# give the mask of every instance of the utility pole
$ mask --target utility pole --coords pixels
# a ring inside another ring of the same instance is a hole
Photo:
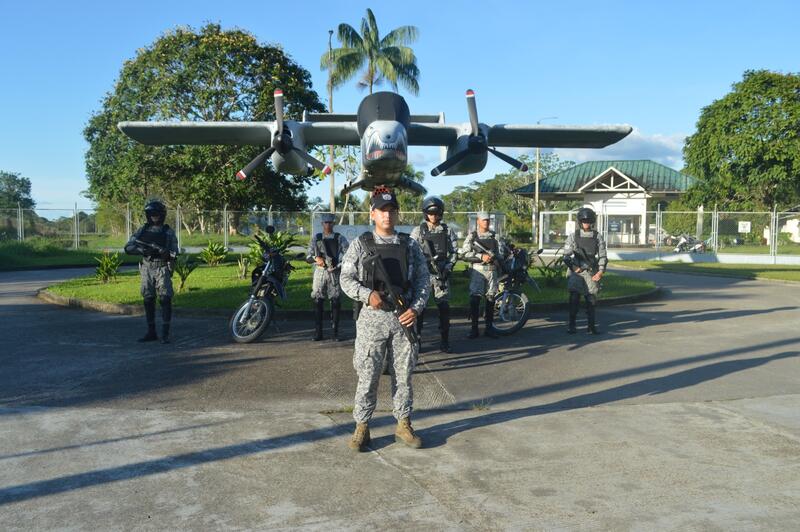
[[[334,160],[334,145],[329,145],[329,155],[330,181],[330,212],[335,214],[335,180],[334,175],[335,171]],[[328,69],[329,73],[328,82],[329,113],[333,113],[333,85],[332,72],[333,68],[332,47],[332,40],[333,30],[328,30],[329,36],[329,46]]]
[[[534,206],[532,218],[533,221],[532,239],[537,239],[538,232],[539,208],[539,192],[540,170],[540,147],[536,146],[535,176],[535,193]],[[536,124],[539,125],[543,120],[556,119],[559,117],[551,116],[549,117],[544,117],[537,120]],[[541,247],[541,242],[537,240],[537,247]]]

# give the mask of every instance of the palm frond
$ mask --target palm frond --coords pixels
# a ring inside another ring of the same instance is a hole
[[[380,42],[381,47],[410,44],[416,41],[419,35],[419,31],[417,27],[413,26],[402,26],[393,30],[383,38]]]
[[[361,48],[363,45],[363,41],[361,36],[353,27],[345,23],[343,23],[338,25],[338,38],[344,48]]]

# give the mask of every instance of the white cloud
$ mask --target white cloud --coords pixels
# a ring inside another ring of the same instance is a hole
[[[658,133],[648,136],[635,128],[630,135],[618,143],[602,149],[557,149],[553,150],[561,160],[571,160],[579,163],[594,160],[636,160],[643,159],[652,160],[678,170],[683,167],[682,150],[686,134],[671,134],[667,135]]]

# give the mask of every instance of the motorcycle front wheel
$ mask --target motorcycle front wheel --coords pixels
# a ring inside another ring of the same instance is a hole
[[[244,302],[232,317],[230,323],[230,329],[233,339],[238,343],[249,343],[257,340],[266,329],[274,315],[274,303],[272,299],[268,297],[263,299],[254,299],[251,305],[249,300]]]
[[[519,293],[514,291],[504,291],[495,299],[493,327],[496,333],[505,336],[513,334],[522,328],[527,322],[529,317],[530,309],[527,296],[523,293]]]

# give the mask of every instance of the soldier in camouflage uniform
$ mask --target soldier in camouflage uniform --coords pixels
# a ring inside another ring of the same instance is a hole
[[[450,317],[449,295],[450,291],[450,276],[457,260],[457,238],[455,232],[442,222],[444,210],[444,201],[435,195],[423,199],[422,210],[425,220],[411,231],[411,238],[416,240],[420,245],[427,259],[431,276],[431,291],[439,311],[440,345],[440,350],[447,353],[451,352],[449,341]],[[424,315],[424,309],[417,320],[417,334],[421,335],[423,327]]]
[[[137,341],[145,342],[158,340],[155,324],[156,297],[158,297],[162,312],[162,320],[161,343],[168,343],[172,310],[173,287],[171,279],[175,260],[179,251],[176,234],[165,222],[167,210],[165,205],[159,201],[150,201],[145,207],[146,223],[131,236],[124,249],[127,254],[144,256],[139,266],[141,278],[141,293],[143,297],[147,327],[147,333]]]
[[[477,214],[477,230],[472,232],[466,237],[461,250],[461,256],[466,261],[472,263],[470,274],[470,314],[472,325],[468,338],[472,339],[479,336],[478,327],[480,302],[484,295],[486,299],[485,312],[485,335],[496,339],[497,335],[493,328],[494,303],[498,290],[499,277],[503,274],[502,266],[509,256],[510,251],[503,239],[497,237],[494,231],[490,231],[490,215],[486,212],[482,211]],[[474,243],[478,244],[488,251],[481,250]]]
[[[322,326],[325,298],[330,299],[333,334],[334,341],[339,341],[339,325],[341,305],[339,280],[341,261],[348,247],[348,240],[339,233],[333,231],[335,219],[334,213],[326,213],[321,215],[323,231],[317,234],[310,240],[307,256],[307,262],[314,265],[311,296],[315,303],[315,332],[314,341],[319,341],[323,339]]]
[[[376,406],[378,384],[384,359],[388,358],[392,363],[393,413],[398,422],[395,433],[396,440],[417,449],[423,444],[411,427],[410,418],[412,407],[412,373],[417,360],[418,346],[413,332],[416,319],[422,311],[428,299],[430,284],[427,262],[418,243],[407,235],[394,230],[398,216],[398,204],[395,194],[385,187],[376,187],[371,200],[371,217],[375,224],[375,232],[367,232],[351,243],[343,260],[340,281],[342,289],[349,297],[364,304],[356,325],[356,337],[353,362],[358,378],[353,414],[357,427],[348,445],[353,450],[364,451],[370,440],[368,424]],[[382,283],[378,282],[374,261],[381,261],[395,291],[403,296],[406,310],[400,310],[398,315],[388,309]]]
[[[585,297],[588,325],[588,332],[592,334],[599,334],[595,321],[597,296],[601,288],[600,281],[604,274],[607,266],[607,256],[606,245],[601,234],[592,227],[596,221],[596,214],[591,208],[580,208],[577,215],[579,227],[574,234],[568,235],[563,251],[564,263],[568,266],[569,320],[568,332],[573,335],[576,331],[576,319],[580,303],[581,294]]]

